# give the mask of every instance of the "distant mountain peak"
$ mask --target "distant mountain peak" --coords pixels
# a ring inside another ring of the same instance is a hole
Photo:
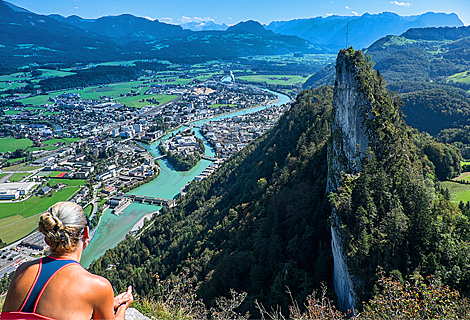
[[[11,9],[15,12],[18,12],[31,13],[31,12],[23,8],[17,6],[11,3],[4,1],[0,1],[2,2]]]
[[[464,25],[455,13],[450,14],[429,12],[420,15],[410,16],[401,16],[396,13],[386,11],[378,14],[365,13],[361,16],[331,16],[324,18],[319,17],[306,19],[301,19],[286,21],[275,21],[266,26],[266,29],[282,35],[295,35],[312,43],[325,45],[332,49],[336,50],[341,49],[344,43],[346,31],[346,25],[349,21],[349,45],[358,48],[366,48],[379,39],[389,34],[398,35],[411,28],[436,27],[459,27]]]
[[[225,31],[230,32],[239,31],[243,31],[262,36],[272,37],[276,34],[273,31],[265,29],[262,24],[256,21],[252,20],[248,20],[248,21],[241,22],[233,26],[230,27]]]

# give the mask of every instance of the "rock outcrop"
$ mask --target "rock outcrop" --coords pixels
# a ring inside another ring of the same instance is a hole
[[[340,51],[336,64],[336,75],[333,105],[333,118],[330,124],[331,139],[328,148],[328,169],[327,192],[335,192],[340,185],[343,175],[357,176],[361,169],[361,160],[365,157],[370,141],[366,124],[368,112],[372,109],[371,102],[362,89],[358,73],[358,67],[354,61],[354,50],[350,49]],[[340,309],[344,311],[356,308],[357,297],[354,288],[353,278],[348,269],[339,230],[340,222],[334,210],[331,228],[332,238],[332,249],[334,260],[334,281],[335,291],[338,297]]]

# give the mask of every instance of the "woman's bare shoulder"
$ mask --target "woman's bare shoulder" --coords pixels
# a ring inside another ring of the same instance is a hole
[[[88,287],[93,290],[111,290],[112,292],[112,287],[109,281],[105,278],[101,276],[94,274],[91,273],[82,267],[81,266],[77,266],[80,270],[80,281],[87,284]],[[73,275],[77,275],[77,270],[70,270],[75,274]]]

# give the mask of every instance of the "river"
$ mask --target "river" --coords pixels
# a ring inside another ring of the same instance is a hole
[[[118,243],[124,239],[126,235],[139,220],[147,214],[161,209],[161,207],[148,204],[143,204],[134,202],[130,205],[118,216],[113,215],[111,209],[104,212],[99,225],[89,245],[83,253],[81,263],[84,267],[88,267],[92,261],[97,259],[104,254],[107,249],[112,248]],[[202,160],[194,167],[188,171],[176,171],[169,165],[166,159],[158,160],[161,170],[159,176],[152,181],[129,192],[129,194],[142,195],[170,199],[175,198],[179,193],[181,188],[200,174],[212,163],[208,160]],[[282,94],[266,90],[277,95],[279,100],[275,103],[270,105],[241,110],[231,113],[221,115],[214,118],[199,120],[192,123],[196,125],[201,125],[207,122],[255,112],[270,107],[274,105],[278,106],[289,102],[290,98]],[[161,139],[168,139],[168,135],[150,145],[142,145],[154,156],[160,155],[157,147]],[[204,138],[205,150],[205,154],[211,157],[216,154]],[[203,138],[198,128],[194,128],[198,137]],[[187,127],[182,127],[176,131],[184,130]]]

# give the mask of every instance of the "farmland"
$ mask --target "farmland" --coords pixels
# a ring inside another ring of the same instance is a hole
[[[26,200],[21,202],[16,202],[2,203],[0,207],[0,238],[5,242],[9,243],[25,236],[33,231],[37,228],[38,219],[37,215],[43,212],[56,202],[68,200],[80,187],[78,186],[71,186],[52,193],[50,195],[42,196],[33,196]]]
[[[296,75],[252,75],[250,76],[241,76],[236,79],[238,79],[251,82],[266,82],[267,84],[284,85],[292,85],[298,83],[302,84],[309,78]]]
[[[0,139],[0,152],[3,152],[14,151],[17,149],[25,149],[33,145],[32,141],[28,139],[27,139],[26,139],[4,138],[6,139]]]

